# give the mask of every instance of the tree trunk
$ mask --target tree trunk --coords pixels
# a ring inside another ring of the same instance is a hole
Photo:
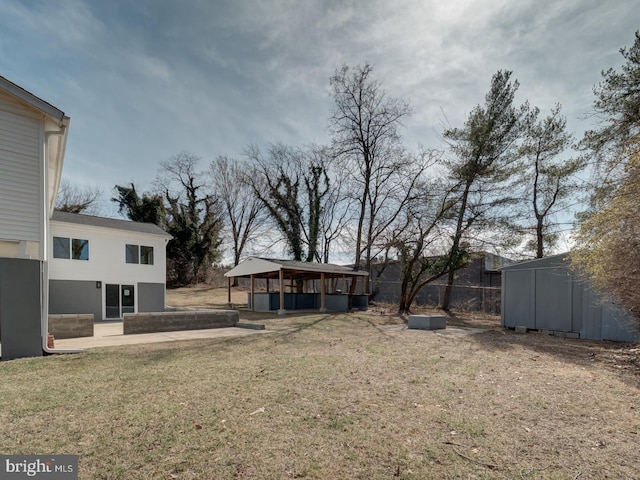
[[[449,260],[450,264],[446,287],[440,307],[445,311],[449,310],[455,271],[457,269],[457,265],[453,265],[454,257],[456,264],[459,263],[459,246],[463,231],[463,224],[466,211],[469,193],[473,180],[469,179],[466,183],[462,198],[462,201],[457,221],[457,225]]]
[[[537,245],[536,258],[543,258],[544,254],[543,237],[543,229],[542,218],[538,216],[537,223],[536,231],[537,241]]]

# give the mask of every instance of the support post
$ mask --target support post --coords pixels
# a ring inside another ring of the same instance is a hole
[[[251,302],[250,309],[252,311],[254,311],[254,285],[254,278],[255,278],[253,274],[251,274],[250,277],[250,297],[251,299],[250,304]]]
[[[232,282],[231,277],[227,277],[228,280],[227,285],[227,301],[226,308],[230,308],[229,309],[233,308],[233,306],[231,302],[231,284]]]
[[[320,312],[325,312],[327,311],[326,306],[326,301],[325,296],[326,292],[325,277],[325,273],[323,272],[321,273],[320,284]]]
[[[280,301],[279,307],[278,314],[283,315],[281,314],[285,314],[286,311],[284,307],[284,273],[282,267],[279,271],[279,303]]]

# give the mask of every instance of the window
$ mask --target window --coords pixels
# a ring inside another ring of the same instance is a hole
[[[154,263],[153,247],[149,246],[141,246],[129,244],[126,244],[126,263],[139,264],[153,265]]]
[[[152,265],[154,264],[153,251],[153,247],[145,246],[141,246],[140,249],[140,263],[143,264]]]
[[[65,237],[53,237],[53,258],[81,260],[89,260],[89,241],[85,239],[72,239]]]
[[[54,258],[70,259],[70,239],[63,237],[53,237],[53,254]]]
[[[126,247],[126,263],[131,263],[138,264],[139,262],[139,247],[140,246],[136,245],[127,244]]]
[[[88,240],[82,239],[72,239],[72,258],[76,260],[89,260],[89,244]]]

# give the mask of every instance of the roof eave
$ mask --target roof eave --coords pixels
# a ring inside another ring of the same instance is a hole
[[[66,126],[64,122],[68,123],[69,118],[65,116],[64,112],[49,103],[34,95],[28,91],[1,76],[0,77],[0,88],[11,94],[40,111],[51,118],[56,120],[60,126]]]

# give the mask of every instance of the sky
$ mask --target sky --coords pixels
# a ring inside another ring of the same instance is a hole
[[[445,148],[440,137],[444,125],[461,126],[471,109],[482,101],[496,70],[511,70],[520,83],[517,101],[528,101],[545,113],[560,101],[570,130],[579,138],[595,121],[588,115],[593,101],[592,87],[601,79],[601,70],[622,65],[619,49],[633,44],[635,30],[640,29],[640,7],[637,0],[487,0],[483,1],[393,0],[111,0],[107,1],[57,0],[0,0],[0,75],[56,106],[71,118],[63,177],[75,184],[101,187],[105,193],[104,212],[116,210],[108,200],[116,184],[134,183],[140,192],[150,188],[160,161],[184,151],[201,156],[203,169],[220,154],[239,159],[250,144],[262,148],[277,142],[298,146],[329,143],[328,120],[332,106],[329,79],[340,66],[370,63],[388,95],[409,101],[414,113],[404,121],[403,138],[408,149]]]

